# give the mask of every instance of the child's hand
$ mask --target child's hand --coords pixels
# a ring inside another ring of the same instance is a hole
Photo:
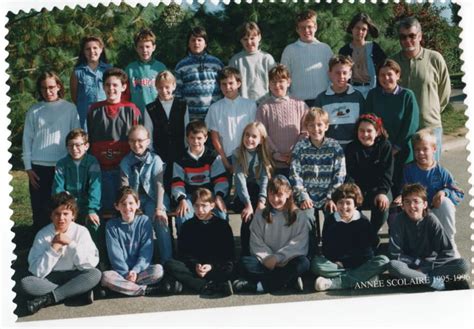
[[[313,208],[313,203],[311,199],[307,199],[303,201],[300,205],[300,209],[304,210],[307,209]]]
[[[241,214],[241,218],[244,223],[248,222],[254,213],[254,211],[251,204],[250,203],[242,210]]]
[[[199,277],[203,278],[207,273],[209,270],[210,272],[210,266],[209,264],[205,264],[201,265],[202,264],[196,264],[195,269],[195,271],[198,276]],[[209,268],[207,267],[208,265],[209,267]]]
[[[335,203],[331,200],[330,199],[326,201],[325,206],[324,206],[326,210],[330,213],[334,213],[337,209]]]
[[[225,213],[227,213],[227,209],[224,201],[220,195],[217,195],[215,199],[215,201],[217,208],[218,208]]]
[[[439,208],[443,200],[446,195],[444,191],[438,191],[434,196],[432,200],[432,206],[435,208]]]
[[[34,189],[39,189],[40,185],[39,184],[40,179],[38,175],[31,169],[26,171],[30,183]]]
[[[399,196],[398,196],[393,200],[392,204],[396,206],[401,206],[402,204],[402,198],[400,194]]]
[[[267,269],[272,270],[274,269],[277,264],[277,258],[273,255],[267,257],[263,260],[263,264]]]
[[[389,201],[388,197],[384,194],[381,193],[376,196],[374,200],[375,206],[381,210],[382,211],[386,211],[389,207]]]
[[[98,215],[94,213],[93,213],[86,215],[86,220],[90,221],[97,226],[101,225],[100,224],[100,219]]]
[[[167,226],[168,224],[168,218],[165,210],[161,209],[156,209],[155,214],[155,218],[161,222],[165,225]]]
[[[72,241],[66,233],[61,233],[57,232],[52,241],[53,244],[56,243],[63,245],[67,245]]]
[[[186,199],[182,199],[179,203],[176,209],[176,212],[179,217],[183,217],[186,213],[190,211],[190,210],[187,203]]]
[[[133,282],[136,282],[137,278],[137,273],[133,271],[129,271],[129,273],[127,275],[126,280]]]
[[[203,264],[201,267],[201,273],[203,274],[202,277],[204,277],[207,273],[211,271],[212,267],[210,264]]]
[[[265,208],[265,203],[261,201],[259,201],[257,205],[257,209],[262,210]]]

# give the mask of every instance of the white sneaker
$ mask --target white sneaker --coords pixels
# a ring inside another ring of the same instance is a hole
[[[318,291],[325,291],[331,288],[332,284],[332,280],[321,276],[315,280],[315,290]]]
[[[445,284],[443,279],[439,277],[434,277],[432,280],[430,287],[438,291],[445,290]]]

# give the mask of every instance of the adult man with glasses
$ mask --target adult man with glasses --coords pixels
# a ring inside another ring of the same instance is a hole
[[[451,93],[451,88],[449,74],[445,60],[440,53],[421,47],[422,33],[421,25],[415,17],[406,17],[399,22],[398,29],[400,43],[402,50],[392,57],[401,67],[401,74],[400,85],[412,90],[415,94],[420,110],[420,128],[432,128],[436,136],[437,142],[437,148],[435,156],[436,160],[440,160],[442,137],[442,130],[441,113],[445,108],[449,102],[449,98]]]

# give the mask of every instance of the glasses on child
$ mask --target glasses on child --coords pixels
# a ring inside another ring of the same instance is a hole
[[[53,91],[59,86],[55,85],[53,86],[41,87],[41,90],[44,91]]]
[[[85,143],[71,143],[67,145],[68,147],[72,149],[74,148],[78,148],[82,147]]]
[[[414,33],[406,34],[400,33],[399,35],[399,39],[402,40],[410,39],[413,40],[417,37],[418,33]]]

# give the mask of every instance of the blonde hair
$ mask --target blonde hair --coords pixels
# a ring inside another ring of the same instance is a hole
[[[163,81],[166,82],[170,82],[176,84],[176,79],[172,72],[168,70],[164,70],[158,74],[155,80],[155,87],[158,88],[158,86],[159,82]]]
[[[145,126],[141,125],[133,125],[128,132],[128,135],[126,136],[130,137],[131,134],[137,131],[144,131],[146,134],[148,139],[149,137],[150,139],[150,133],[148,129]]]
[[[429,128],[425,128],[420,130],[413,135],[411,141],[414,148],[417,143],[424,141],[428,142],[435,146],[437,145],[437,141],[434,133],[432,129]]]
[[[268,135],[265,126],[261,122],[257,121],[256,122],[252,122],[246,125],[242,133],[240,145],[237,150],[237,164],[241,167],[243,172],[245,176],[248,176],[248,166],[247,168],[248,161],[246,149],[244,143],[245,134],[248,129],[255,128],[259,132],[261,139],[260,143],[256,149],[260,164],[255,173],[257,180],[260,176],[261,170],[265,170],[268,177],[271,177],[273,163],[272,162],[271,155],[267,141]]]
[[[329,124],[329,117],[328,113],[321,108],[317,107],[311,107],[307,112],[304,118],[303,125],[306,128],[308,124],[313,122],[317,120],[318,119],[322,121],[327,125]]]

